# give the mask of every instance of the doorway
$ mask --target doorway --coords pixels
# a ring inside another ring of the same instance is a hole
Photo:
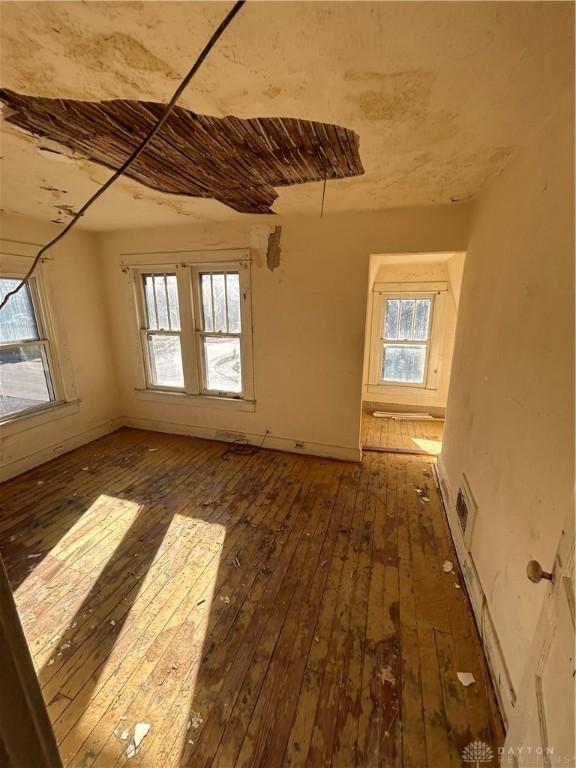
[[[376,254],[370,256],[363,375],[361,442],[363,450],[436,455],[441,451],[443,426],[448,392],[465,254],[461,252],[439,253]]]

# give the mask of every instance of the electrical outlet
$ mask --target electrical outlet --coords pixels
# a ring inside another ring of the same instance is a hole
[[[304,449],[304,442],[300,441],[295,441],[294,446],[296,448]]]

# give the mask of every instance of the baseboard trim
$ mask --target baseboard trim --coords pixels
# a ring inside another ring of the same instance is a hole
[[[264,435],[247,432],[238,432],[231,430],[222,430],[212,427],[160,421],[141,418],[128,417],[123,420],[125,426],[133,428],[227,442],[233,442],[241,438],[246,440],[253,445],[261,445]],[[307,441],[303,443],[301,447],[297,445],[300,441],[294,438],[280,437],[268,435],[264,441],[264,447],[275,450],[359,463],[362,458],[361,450],[342,446]]]
[[[25,472],[49,461],[62,454],[67,453],[81,446],[115,431],[123,426],[125,422],[123,418],[108,420],[65,439],[54,442],[7,464],[3,462],[0,468],[0,482],[4,482]]]
[[[463,585],[471,607],[477,631],[479,641],[482,647],[499,707],[499,713],[506,729],[516,701],[516,694],[496,628],[492,619],[486,596],[475,566],[474,560],[465,543],[452,499],[452,493],[442,461],[440,456],[434,467],[435,475],[451,537],[463,577]]]

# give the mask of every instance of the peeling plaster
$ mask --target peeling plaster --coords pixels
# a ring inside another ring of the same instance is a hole
[[[281,253],[280,244],[282,230],[282,226],[275,226],[270,234],[268,238],[267,254],[266,255],[267,265],[270,271],[274,271],[280,264]]]
[[[572,9],[568,3],[343,3],[302,3],[295,15],[293,3],[248,3],[182,98],[181,105],[193,111],[218,116],[286,115],[346,126],[361,136],[364,176],[331,184],[328,213],[449,203],[453,199],[474,199],[566,94],[572,91],[573,56]],[[47,2],[3,3],[0,42],[1,86],[35,96],[89,100],[124,99],[165,102],[193,59],[222,18],[222,5],[208,2],[129,2],[65,3]],[[49,151],[38,152],[36,143],[2,122],[2,171],[4,208],[49,220],[53,218],[53,194],[39,186],[63,187],[75,201],[84,199],[108,174],[92,162],[65,159]],[[235,212],[214,200],[177,197],[181,213],[162,203],[162,194],[147,189],[136,205],[129,180],[122,179],[79,226],[97,229],[168,224],[185,213],[208,221],[235,220]],[[280,214],[317,213],[320,183],[283,188],[273,208]]]

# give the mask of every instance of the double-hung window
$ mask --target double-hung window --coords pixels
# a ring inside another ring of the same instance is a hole
[[[425,381],[429,354],[433,297],[416,296],[412,297],[386,297],[383,315],[383,326],[381,330],[381,358],[380,381],[403,384],[423,385]]]
[[[52,368],[50,345],[41,309],[37,283],[33,278],[23,286],[16,295],[11,296],[5,307],[0,310],[0,420],[44,407],[57,399]],[[0,301],[21,282],[19,277],[0,277]]]
[[[201,326],[199,330],[202,382],[202,390],[208,393],[218,392],[236,395],[242,393],[242,356],[241,352],[242,326],[240,294],[240,274],[236,271],[200,271],[196,276],[200,290],[199,294],[201,307]]]
[[[253,400],[251,349],[252,334],[249,292],[249,262],[240,262],[226,265],[197,263],[180,265],[161,271],[134,271],[140,318],[140,332],[147,389],[179,392],[192,395],[249,400]]]
[[[184,380],[181,350],[181,333],[177,278],[176,273],[144,273],[142,277],[145,302],[145,327],[142,332],[148,367],[148,378],[151,385],[157,387],[184,388]]]
[[[447,291],[446,283],[437,282],[426,284],[377,283],[372,294],[372,313],[368,388],[372,391],[385,391],[381,388],[400,387],[415,387],[435,389],[437,385],[445,298]]]

